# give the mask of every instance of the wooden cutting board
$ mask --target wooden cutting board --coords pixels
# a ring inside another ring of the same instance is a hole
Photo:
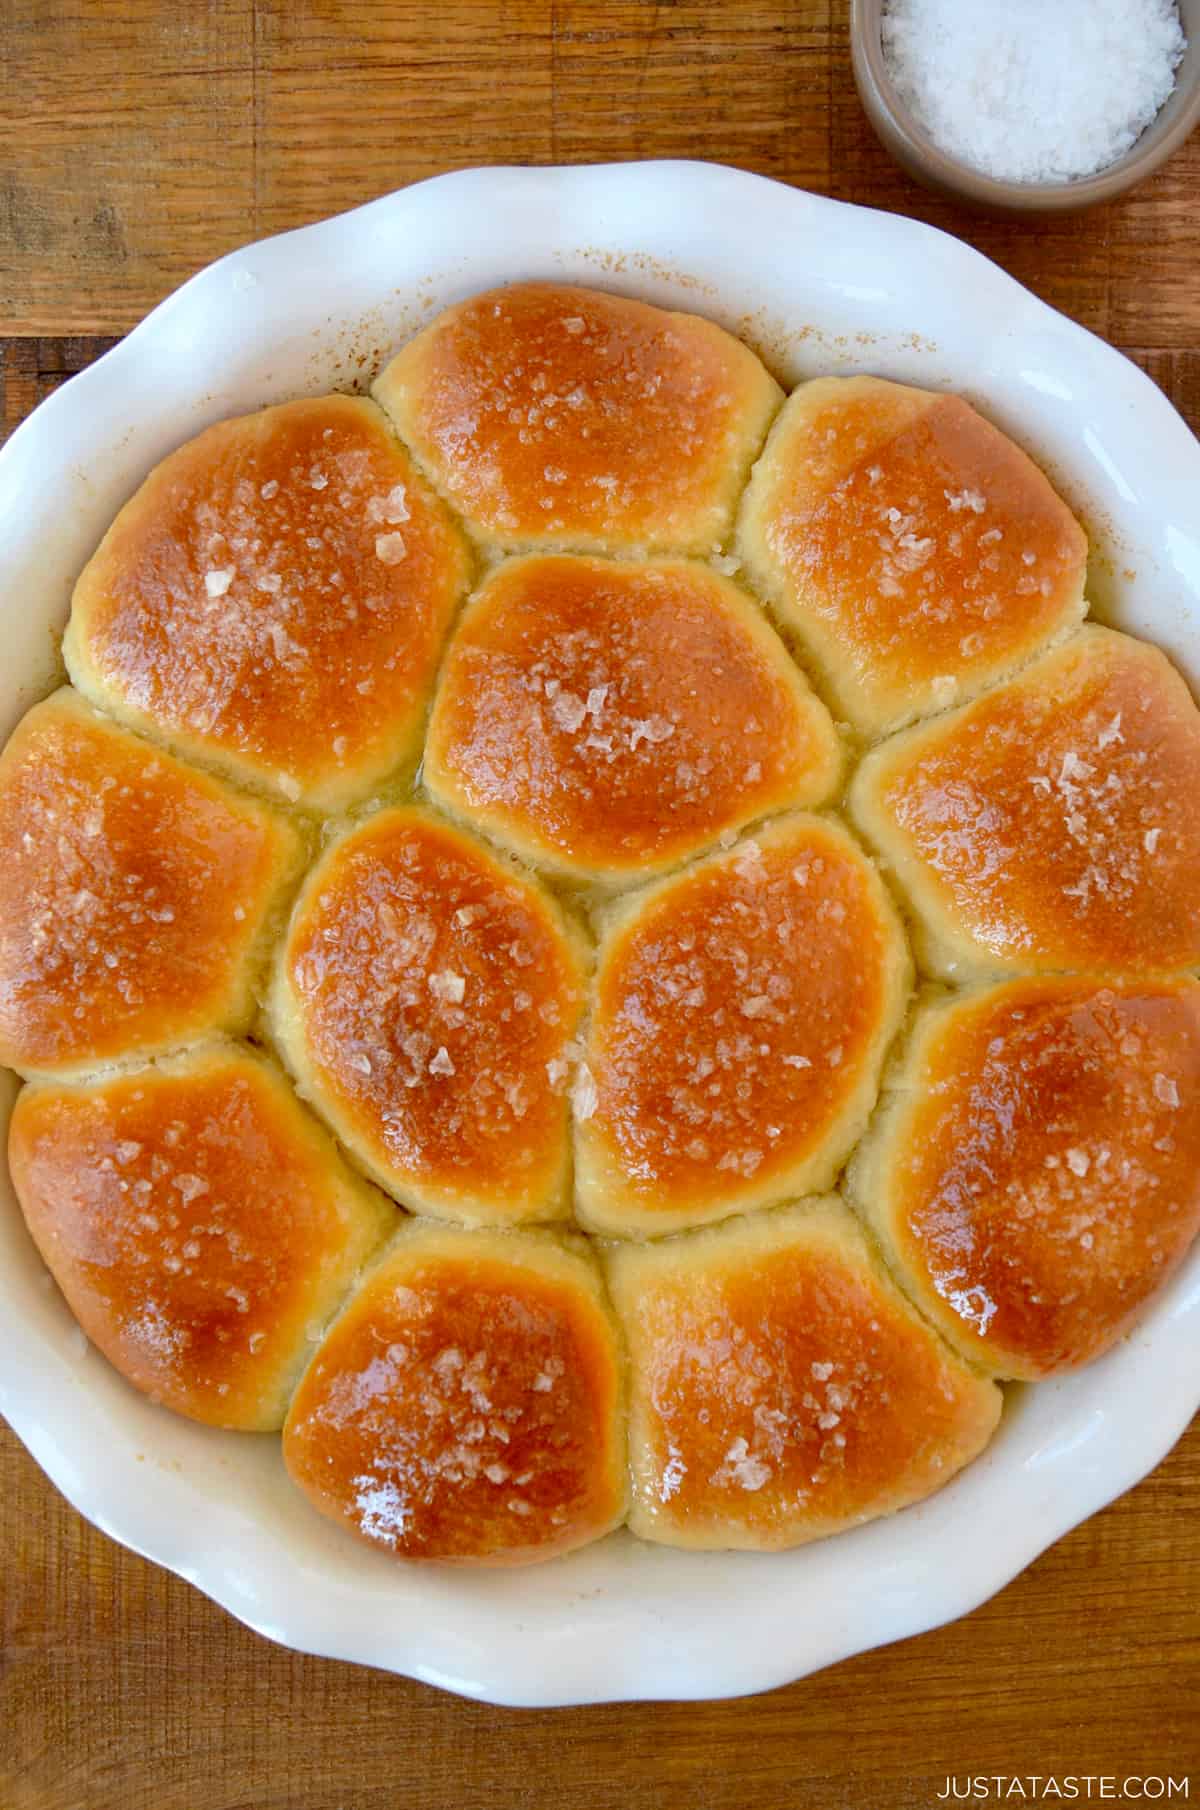
[[[980,246],[1046,299],[1132,354],[1200,427],[1200,136],[1134,197],[1089,215],[1034,225],[983,221],[921,194],[888,161],[863,121],[848,73],[845,0],[719,0],[381,1],[347,0],[0,0],[0,382],[7,427],[202,264],[243,242],[306,222],[430,174],[479,163],[699,157],[734,163],[817,191],[931,220]],[[287,1653],[248,1633],[185,1585],[117,1548],[65,1506],[9,1431],[0,1426],[0,1810],[530,1810],[927,1810],[951,1775],[1078,1776],[1078,1802],[1100,1801],[1100,1779],[1190,1774],[1191,1799],[1200,1799],[1200,1423],[1152,1478],[1055,1547],[995,1600],[964,1621],[754,1701],[516,1713],[467,1704],[403,1680]]]

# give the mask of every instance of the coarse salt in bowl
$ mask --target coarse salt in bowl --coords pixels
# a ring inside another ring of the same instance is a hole
[[[1030,0],[997,8],[988,0],[852,0],[851,44],[855,78],[864,108],[884,146],[916,180],[951,197],[997,213],[1073,211],[1113,198],[1138,184],[1181,145],[1200,119],[1200,0],[1070,0],[1049,10]]]

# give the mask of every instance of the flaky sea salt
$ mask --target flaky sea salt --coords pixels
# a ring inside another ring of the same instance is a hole
[[[1091,176],[1129,151],[1171,94],[1186,42],[1174,0],[1024,0],[885,0],[881,30],[884,58],[899,97],[943,152],[994,178],[1036,185]]]
[[[572,692],[560,691],[553,697],[550,713],[555,724],[566,733],[573,734],[580,728],[587,713],[587,704]]]
[[[574,1087],[572,1091],[572,1104],[578,1121],[587,1121],[594,1116],[598,1103],[598,1094],[595,1082],[586,1064],[581,1062],[578,1067]]]
[[[443,1001],[457,1004],[462,1002],[465,992],[465,978],[449,969],[431,974],[428,978],[428,985],[430,992]]]
[[[384,565],[393,566],[399,564],[406,556],[406,544],[403,537],[398,532],[377,535],[374,543],[376,556]]]
[[[742,1436],[734,1440],[727,1450],[723,1463],[709,1480],[719,1486],[733,1485],[751,1493],[759,1491],[769,1480],[772,1473],[770,1467],[750,1451],[747,1440]]]

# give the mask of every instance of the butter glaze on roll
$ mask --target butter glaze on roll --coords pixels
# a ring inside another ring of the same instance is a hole
[[[140,731],[162,738],[179,752],[292,801],[328,811],[360,797],[416,753],[441,644],[471,571],[465,543],[374,405],[365,399],[334,395],[270,408],[212,426],[161,462],[121,511],[76,585],[64,652],[69,672],[81,691]]]
[[[961,399],[867,377],[817,379],[799,386],[780,413],[742,503],[738,546],[753,581],[801,637],[837,708],[865,735],[874,736],[975,695],[1083,617],[1086,537],[1047,479],[1023,452]]]
[[[477,295],[447,310],[397,354],[375,383],[373,392],[431,477],[479,539],[505,549],[560,548],[602,552],[666,549],[694,553],[714,552],[729,532],[738,494],[783,394],[751,351],[710,321],[583,288],[531,282]]]
[[[424,1224],[408,1224],[329,1333],[297,1391],[284,1433],[284,1457],[292,1478],[321,1512],[399,1557],[461,1564],[514,1565],[549,1559],[606,1534],[624,1519],[627,1502],[623,1386],[616,1330],[594,1261],[577,1240],[563,1243],[544,1233],[468,1232]]]
[[[970,1360],[1004,1377],[1039,1378],[1086,1363],[1113,1345],[1182,1259],[1200,1227],[1200,983],[1060,978],[1023,979],[923,1008],[871,1131],[852,1159],[850,1186],[870,1214],[896,1272],[917,1304]]]
[[[857,772],[850,793],[851,810],[860,828],[893,868],[921,922],[921,952],[932,972],[942,976],[1090,969],[1132,973],[1180,970],[1200,966],[1200,715],[1182,679],[1156,647],[1090,624],[1017,677],[961,710],[904,733],[870,753]]]
[[[183,1044],[215,1027],[238,1029],[249,1021],[265,935],[302,855],[298,837],[274,812],[175,760],[97,714],[67,687],[27,712],[0,756],[0,1061],[23,1072],[70,1072]]]
[[[359,1268],[398,1222],[394,1206],[347,1170],[327,1133],[301,1107],[283,1076],[251,1051],[219,1043],[93,1084],[31,1084],[17,1098],[9,1133],[10,1173],[31,1234],[84,1332],[128,1381],[156,1402],[206,1424],[249,1431],[276,1430],[283,1424],[289,1395],[324,1325],[340,1304]]]
[[[331,847],[305,884],[279,959],[271,1003],[273,1031],[300,1086],[367,1170],[403,1203],[433,1214],[477,1223],[559,1218],[569,1214],[568,1050],[582,1010],[586,951],[579,934],[543,890],[470,836],[414,808],[376,814]]]
[[[911,975],[899,922],[875,870],[845,830],[832,820],[801,815],[781,820],[726,853],[707,858],[618,907],[600,951],[585,1066],[575,1090],[578,1214],[590,1229],[615,1235],[656,1235],[828,1186],[865,1123],[874,1103],[883,1056],[901,1018]]]
[[[522,856],[570,875],[615,883],[663,869],[770,810],[825,801],[839,778],[840,750],[831,720],[755,604],[738,588],[700,563],[667,560],[640,564],[558,556],[535,556],[504,563],[472,602],[450,645],[426,745],[425,782],[444,808],[469,819]]]
[[[630,1441],[634,1496],[629,1527],[643,1539],[682,1547],[775,1550],[827,1536],[914,1503],[938,1489],[985,1447],[1000,1417],[1000,1390],[963,1364],[909,1305],[885,1274],[852,1214],[837,1199],[823,1199],[645,1246],[614,1246],[605,1254],[610,1285],[628,1344],[631,1370]]]

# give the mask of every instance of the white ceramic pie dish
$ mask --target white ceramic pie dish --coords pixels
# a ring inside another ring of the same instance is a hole
[[[0,672],[0,733],[51,683],[72,580],[120,505],[154,462],[211,420],[269,402],[364,381],[386,352],[444,303],[497,282],[539,276],[586,282],[709,314],[757,344],[783,380],[856,369],[965,392],[1044,463],[1087,522],[1096,551],[1093,593],[1107,617],[1164,645],[1195,683],[1200,679],[1200,543],[1194,530],[1200,447],[1153,384],[1116,352],[1045,306],[970,248],[918,223],[817,198],[720,166],[661,163],[561,170],[479,170],[430,181],[329,221],[241,251],[196,276],[113,351],[47,401],[0,452],[0,611],[8,654]],[[0,1410],[68,1499],[108,1534],[187,1578],[256,1630],[296,1648],[381,1666],[497,1703],[552,1705],[609,1699],[718,1697],[763,1689],[967,1612],[1062,1534],[1136,1482],[1166,1454],[1200,1403],[1200,1247],[1129,1340],[1078,1375],[1011,1393],[1003,1425],[988,1452],[938,1496],[894,1518],[786,1555],[684,1554],[617,1536],[556,1563],[512,1573],[419,1569],[361,1547],[316,1515],[284,1476],[278,1439],[207,1431],[151,1406],[86,1346],[26,1236],[6,1178],[0,1178]]]

